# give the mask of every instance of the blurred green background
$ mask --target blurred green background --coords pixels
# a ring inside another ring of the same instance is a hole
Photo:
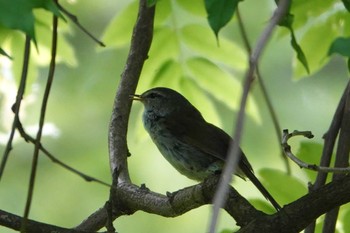
[[[107,137],[109,121],[114,97],[127,55],[131,33],[137,10],[137,1],[62,1],[62,5],[78,17],[80,22],[91,32],[107,44],[107,48],[101,48],[83,33],[70,21],[60,21],[59,61],[49,102],[42,144],[55,156],[76,169],[107,182],[111,182],[109,166]],[[240,97],[242,81],[246,67],[247,58],[235,18],[220,32],[219,46],[208,26],[202,1],[163,0],[158,2],[155,26],[155,34],[149,58],[145,65],[138,89],[139,93],[155,86],[165,86],[175,88],[186,96],[203,114],[206,119],[232,134]],[[303,74],[290,45],[289,37],[284,29],[278,29],[264,51],[260,64],[260,69],[282,128],[292,130],[311,130],[316,137],[311,140],[300,138],[292,139],[292,149],[308,162],[317,163],[322,141],[322,136],[327,130],[340,97],[348,80],[346,65],[342,58],[335,56],[329,60],[324,53],[317,57],[318,61],[313,63],[311,76]],[[315,174],[301,170],[291,162],[292,175],[288,177],[280,152],[280,139],[276,136],[273,125],[258,83],[253,84],[246,116],[242,147],[260,179],[281,204],[287,204],[307,193],[307,183],[314,180]],[[105,203],[109,195],[109,188],[95,183],[89,183],[53,163],[44,154],[40,158],[30,219],[66,227],[74,227]],[[137,185],[144,183],[152,190],[158,192],[174,191],[196,183],[182,176],[165,161],[144,131],[141,120],[142,107],[140,103],[134,103],[130,120],[128,139],[129,148],[132,155],[129,159],[129,167],[132,180]],[[29,133],[35,137],[42,96],[48,69],[50,30],[51,14],[38,9],[35,13],[38,23],[36,28],[38,49],[33,46],[30,74],[20,119]],[[0,183],[0,208],[19,215],[23,214],[27,191],[33,148],[17,135],[3,178]],[[118,232],[186,232],[206,232],[211,207],[205,206],[175,218],[166,218],[141,212],[117,219],[114,224]],[[9,108],[14,102],[21,67],[24,39],[20,32],[11,32],[11,36],[2,45],[14,57],[13,61],[0,56],[0,152],[3,153],[13,118]],[[250,39],[254,44],[267,23],[275,6],[271,1],[245,1],[239,6]],[[249,198],[258,208],[270,212],[274,211],[252,184],[235,178],[234,187],[243,195]],[[233,229],[236,223],[223,210],[218,230]],[[302,31],[296,34],[307,47],[310,39],[303,39],[308,34]],[[325,23],[314,16],[314,24],[321,27]],[[349,215],[349,211],[342,211],[340,219]],[[14,232],[0,226],[0,232]],[[308,46],[306,56],[313,56]],[[320,41],[320,50],[327,51],[327,47],[323,48]]]

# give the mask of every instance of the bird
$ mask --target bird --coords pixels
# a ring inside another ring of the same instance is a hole
[[[198,109],[194,106],[182,95],[178,92],[172,89],[164,87],[156,87],[146,91],[142,95],[134,94],[130,95],[131,100],[140,101],[144,106],[144,111],[142,117],[144,127],[162,155],[178,172],[193,180],[202,181],[210,176],[220,174],[224,166],[230,144],[234,140],[224,130],[206,121]],[[271,204],[278,211],[282,208],[262,184],[255,175],[252,167],[247,158],[241,149],[239,149],[240,157],[237,170],[235,174],[243,179],[248,178]]]

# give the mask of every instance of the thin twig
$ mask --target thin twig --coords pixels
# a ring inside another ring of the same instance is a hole
[[[309,138],[313,138],[312,132],[308,131],[296,131],[296,130],[291,133],[289,133],[287,129],[283,131],[282,142],[282,147],[286,156],[296,163],[299,167],[304,168],[311,170],[327,173],[331,172],[334,173],[342,173],[340,174],[349,173],[350,171],[350,167],[334,167],[336,168],[320,166],[314,164],[310,164],[303,161],[299,159],[291,152],[291,148],[288,142],[289,139],[295,136],[303,136]]]
[[[272,18],[271,18],[270,22],[266,28],[262,33],[257,43],[256,48],[252,51],[249,62],[249,68],[246,74],[245,79],[244,87],[242,96],[240,108],[238,115],[236,124],[236,128],[234,134],[235,143],[231,143],[228,153],[228,155],[224,170],[222,174],[219,186],[214,197],[213,205],[213,211],[209,227],[209,232],[214,233],[216,230],[219,212],[225,202],[227,198],[228,185],[232,179],[232,175],[240,158],[239,157],[239,147],[241,135],[243,129],[244,115],[247,98],[258,60],[274,29],[279,22],[285,14],[286,11],[289,4],[289,0],[280,0]]]
[[[17,92],[16,101],[12,108],[14,112],[15,113],[9,138],[4,152],[0,167],[0,181],[1,179],[4,171],[10,152],[12,149],[12,144],[16,128],[16,125],[18,121],[20,108],[23,97],[25,91],[27,76],[29,63],[30,49],[30,42],[31,40],[29,36],[27,35],[25,39],[25,46],[24,51],[23,62],[21,78],[19,87]]]
[[[71,172],[81,177],[86,181],[90,182],[93,181],[99,183],[108,187],[112,186],[111,185],[107,183],[96,178],[95,178],[83,173],[76,169],[66,164],[58,159],[53,155],[41,144],[40,145],[40,150],[53,162],[61,166]],[[35,144],[35,139],[25,132],[25,131],[20,121],[18,121],[17,125],[17,129],[20,134],[24,139],[26,141]]]
[[[54,76],[55,67],[56,63],[57,41],[57,36],[58,18],[54,14],[53,19],[52,44],[51,47],[51,59],[49,69],[48,77],[46,87],[44,93],[41,109],[39,121],[39,126],[35,142],[32,164],[31,172],[29,182],[28,192],[23,219],[21,227],[21,232],[26,232],[26,226],[30,210],[34,190],[36,174],[39,154],[41,142],[42,133],[44,125],[47,105]]]
[[[258,82],[262,92],[263,96],[268,108],[274,127],[275,131],[278,141],[279,142],[282,137],[281,131],[282,132],[278,119],[277,115],[274,108],[270,97],[269,96],[264,80],[260,72],[259,65],[257,62],[256,67],[256,75],[259,82]],[[239,9],[239,7],[237,7],[237,15],[238,23],[240,31],[244,44],[249,55],[251,54],[251,46],[249,40]],[[289,161],[285,156],[284,156],[282,148],[280,153],[282,158],[282,159],[285,163],[286,171],[287,169],[287,174],[290,174],[291,172]]]
[[[81,25],[79,21],[77,16],[74,15],[68,11],[63,7],[59,4],[57,3],[58,8],[69,18],[76,24],[78,28],[82,30],[85,34],[98,44],[103,47],[105,47],[105,44],[101,41],[99,40],[94,36],[86,29]]]

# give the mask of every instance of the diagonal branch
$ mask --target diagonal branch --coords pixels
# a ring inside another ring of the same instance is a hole
[[[92,182],[93,181],[106,186],[109,187],[112,185],[93,177],[86,174],[66,164],[57,158],[52,154],[40,143],[39,148],[41,151],[43,153],[53,162],[61,166],[71,172],[79,176],[88,182]],[[26,132],[23,127],[21,122],[19,118],[18,121],[16,125],[18,131],[25,141],[30,143],[35,144],[35,139],[28,134]]]
[[[71,19],[73,23],[75,23],[77,27],[81,30],[89,37],[98,44],[103,47],[105,47],[105,44],[101,41],[99,40],[80,23],[77,16],[74,15],[67,10],[63,7],[57,2],[58,3],[56,3],[58,7],[67,17]]]
[[[16,101],[12,108],[15,114],[9,138],[6,146],[0,166],[0,181],[3,174],[10,152],[12,149],[12,143],[14,136],[16,128],[17,120],[18,122],[20,108],[22,99],[25,91],[27,77],[28,71],[29,62],[30,50],[30,42],[31,40],[29,36],[27,35],[25,39],[25,44],[23,62],[21,78],[19,87],[17,92]]]
[[[256,76],[259,81],[259,87],[260,87],[270,115],[275,131],[278,141],[282,138],[281,129],[281,127],[275,110],[273,106],[272,101],[268,93],[267,86],[266,88],[265,82],[262,76],[259,68],[259,64],[257,64],[256,67]],[[250,43],[240,12],[239,8],[237,7],[237,13],[238,24],[243,41],[246,49],[249,55],[253,52],[252,51]],[[288,174],[291,174],[289,161],[283,153],[283,151],[281,148],[281,156],[284,162],[285,162],[285,166]]]
[[[32,162],[31,174],[30,174],[28,191],[27,196],[22,224],[21,228],[21,232],[26,232],[27,219],[29,215],[34,189],[38,160],[41,142],[42,133],[44,125],[47,106],[52,84],[53,83],[54,75],[56,64],[57,40],[57,36],[58,18],[54,14],[53,19],[52,41],[51,50],[51,58],[49,71],[45,90],[42,102],[39,120],[39,125],[37,135],[35,140],[35,144]]]
[[[225,202],[227,195],[228,185],[232,179],[232,175],[237,164],[240,158],[239,153],[239,148],[241,136],[243,129],[245,108],[247,101],[248,95],[253,78],[257,65],[260,56],[268,41],[271,36],[274,29],[285,14],[289,5],[290,0],[280,0],[272,18],[271,18],[270,22],[262,33],[259,39],[255,48],[250,55],[249,67],[245,76],[245,79],[242,97],[240,107],[238,114],[234,135],[235,143],[231,142],[230,148],[229,148],[224,170],[223,170],[219,186],[213,201],[214,202],[213,211],[209,228],[210,233],[216,232],[216,229],[220,208],[222,208]]]

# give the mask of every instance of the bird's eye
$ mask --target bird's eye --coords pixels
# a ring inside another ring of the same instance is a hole
[[[157,93],[150,93],[149,96],[149,98],[153,99],[159,97],[160,97],[162,96]]]

